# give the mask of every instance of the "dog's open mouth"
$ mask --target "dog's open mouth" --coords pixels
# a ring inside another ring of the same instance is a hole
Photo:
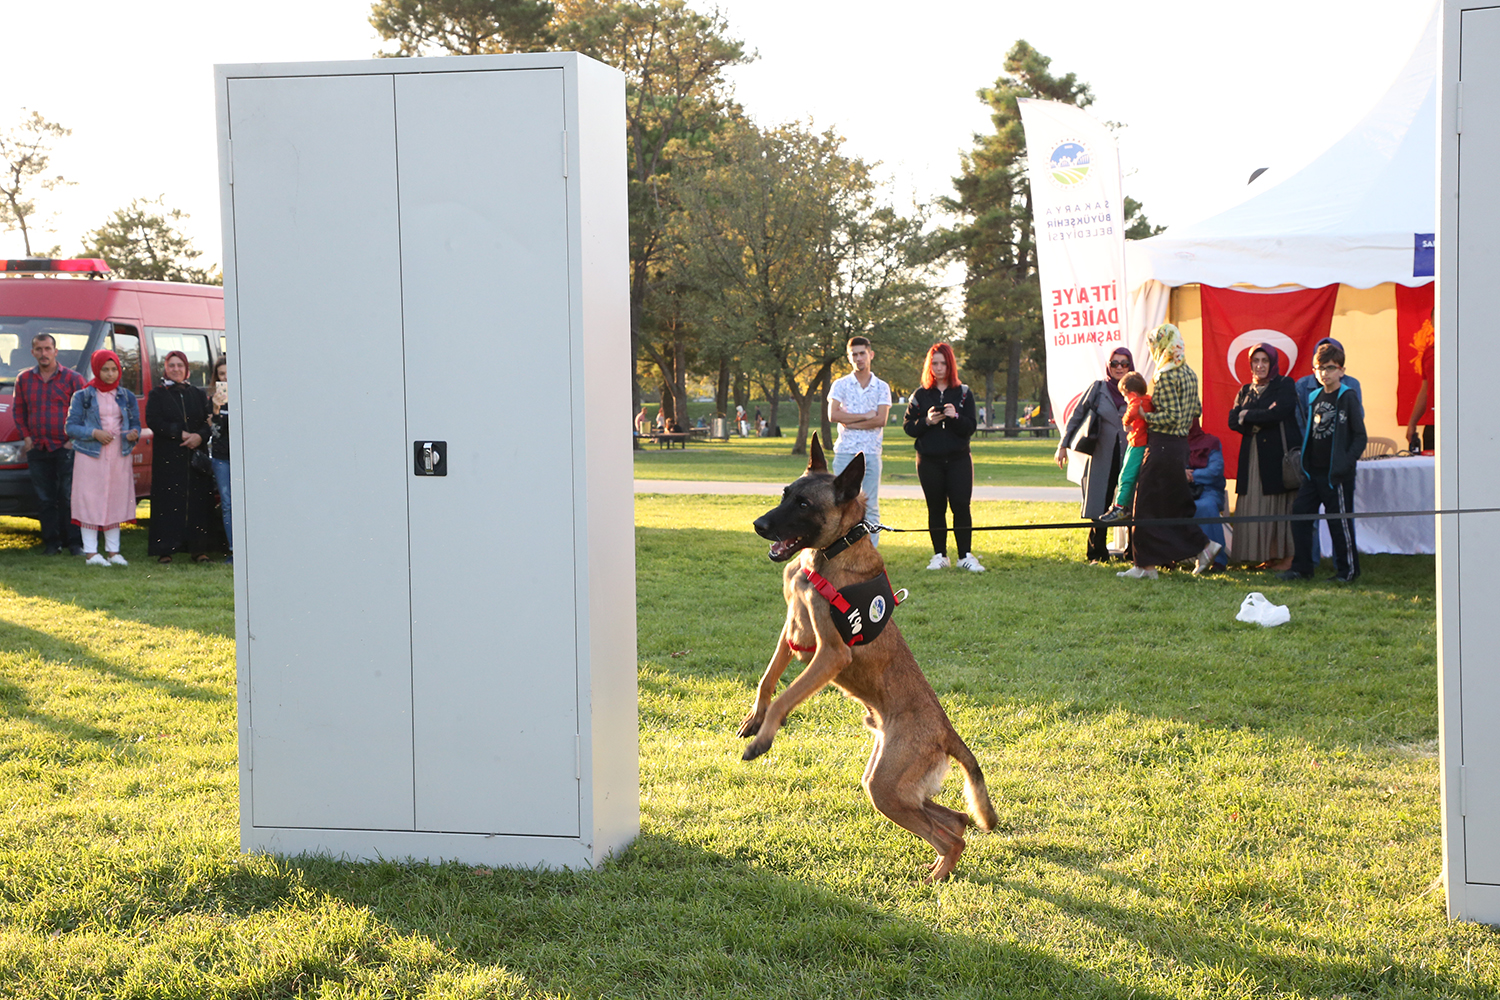
[[[804,546],[801,538],[792,538],[785,540],[775,541],[770,545],[768,556],[774,562],[784,561]]]

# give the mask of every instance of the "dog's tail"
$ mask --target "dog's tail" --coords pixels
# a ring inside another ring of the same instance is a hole
[[[970,815],[978,827],[986,831],[992,831],[998,823],[998,816],[991,802],[982,771],[977,760],[959,735],[953,731],[947,753],[958,762],[965,775],[965,797]]]

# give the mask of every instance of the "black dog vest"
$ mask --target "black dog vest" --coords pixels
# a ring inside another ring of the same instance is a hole
[[[830,602],[834,610],[833,620],[845,643],[852,646],[873,641],[882,631],[898,603],[885,572],[865,582],[847,587],[842,592],[834,588],[828,580],[811,569],[803,569],[805,576],[817,591]]]

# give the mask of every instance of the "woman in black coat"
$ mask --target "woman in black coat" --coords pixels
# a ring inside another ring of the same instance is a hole
[[[191,454],[208,437],[209,403],[202,390],[188,382],[188,360],[181,351],[171,351],[164,360],[165,379],[147,397],[146,424],[153,431],[151,510],[148,551],[162,563],[171,563],[173,554],[184,549],[192,553],[195,562],[208,562],[214,506],[212,477],[192,470]]]
[[[1280,357],[1278,350],[1267,344],[1255,344],[1249,349],[1252,381],[1241,387],[1228,417],[1228,427],[1243,436],[1239,451],[1236,481],[1237,515],[1289,515],[1296,490],[1283,483],[1282,460],[1288,447],[1299,448],[1301,436],[1296,417],[1296,400],[1293,380],[1279,371]],[[1260,564],[1266,569],[1283,570],[1289,567],[1293,548],[1289,521],[1240,523],[1235,526],[1232,555],[1236,561]]]

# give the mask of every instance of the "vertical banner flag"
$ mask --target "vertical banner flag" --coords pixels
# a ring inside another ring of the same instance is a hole
[[[1089,384],[1105,376],[1109,354],[1121,345],[1131,350],[1138,367],[1146,363],[1144,331],[1132,342],[1127,339],[1129,301],[1125,282],[1123,206],[1117,144],[1109,130],[1081,108],[1062,103],[1022,98],[1018,102],[1025,132],[1046,347],[1047,387],[1056,423],[1062,428]]]
[[[1256,344],[1265,342],[1280,353],[1279,373],[1296,379],[1311,372],[1313,351],[1318,341],[1329,335],[1339,285],[1313,289],[1265,290],[1249,291],[1200,286],[1203,328],[1202,427],[1222,440],[1226,477],[1235,479],[1242,436],[1228,429],[1228,414],[1241,387],[1252,380],[1248,351]],[[1295,420],[1286,426],[1289,442],[1302,431]]]
[[[1431,376],[1433,369],[1435,334],[1433,321],[1434,299],[1434,285],[1430,283],[1419,287],[1395,286],[1397,313],[1396,319],[1397,367],[1398,374],[1396,420],[1404,429],[1407,425],[1423,379]],[[1426,411],[1417,421],[1419,427],[1433,424],[1434,385],[1429,391]]]

